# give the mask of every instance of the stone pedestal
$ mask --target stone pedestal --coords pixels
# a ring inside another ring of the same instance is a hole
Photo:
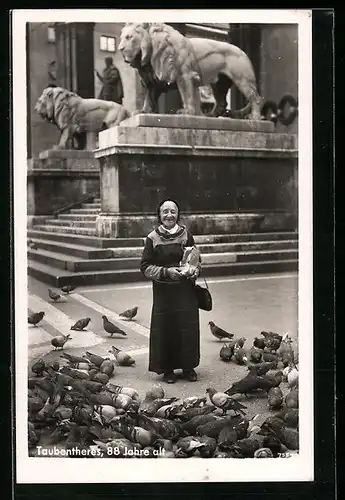
[[[297,188],[296,181],[297,159],[297,136],[274,133],[272,122],[174,115],[137,115],[122,122],[120,126],[99,133],[99,148],[93,152],[100,161],[101,181],[101,212],[96,221],[98,235],[105,237],[131,237],[145,236],[156,223],[155,213],[158,203],[165,197],[175,197],[180,203],[185,222],[195,234],[294,230],[297,223],[296,212]]]
[[[92,151],[58,150],[48,150],[40,153],[39,158],[33,158],[28,160],[27,180],[27,204],[28,224],[34,218],[50,215],[64,207],[70,204],[76,203],[80,200],[85,198],[99,195],[100,177],[99,161],[95,159]]]

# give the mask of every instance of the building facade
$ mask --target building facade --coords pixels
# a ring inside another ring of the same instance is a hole
[[[50,84],[62,86],[75,92],[85,98],[98,96],[101,88],[101,83],[96,75],[96,69],[100,74],[105,66],[104,59],[110,55],[122,78],[124,93],[123,105],[131,111],[140,108],[142,101],[142,87],[136,71],[124,62],[118,48],[120,35],[123,24],[119,23],[28,23],[26,30],[27,58],[27,150],[28,158],[36,156],[42,151],[50,148],[58,141],[59,133],[55,126],[42,120],[34,110],[35,104],[43,89]],[[211,38],[232,43],[243,49],[251,59],[256,73],[259,92],[265,102],[279,103],[284,96],[289,95],[298,101],[298,25],[293,25],[213,24],[184,23],[172,25],[187,36]],[[160,97],[159,111],[163,113],[173,113],[179,106],[179,95],[176,90]],[[244,106],[244,101],[237,89],[233,88],[229,97],[229,107],[236,109]],[[278,120],[276,127],[277,132],[297,133],[297,120],[285,125]]]

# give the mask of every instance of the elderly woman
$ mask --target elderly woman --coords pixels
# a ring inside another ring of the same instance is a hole
[[[195,280],[200,272],[200,262],[196,267],[195,271],[187,277],[181,273],[180,264],[185,248],[194,246],[194,239],[185,226],[179,224],[180,212],[178,204],[169,198],[160,203],[157,210],[159,226],[148,235],[140,264],[140,269],[144,276],[153,281],[153,303],[150,330],[150,341],[149,370],[158,374],[164,374],[163,380],[168,383],[173,383],[177,380],[174,370],[183,369],[183,376],[190,381],[197,381],[197,376],[194,368],[198,366],[200,359],[200,340],[199,313],[196,295],[194,290]]]

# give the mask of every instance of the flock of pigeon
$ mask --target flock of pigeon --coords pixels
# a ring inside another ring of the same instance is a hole
[[[52,338],[52,346],[61,350],[60,361],[47,362],[41,358],[32,365],[28,383],[28,437],[29,453],[34,455],[38,445],[62,447],[68,456],[116,458],[260,458],[285,457],[299,451],[298,370],[298,361],[288,334],[282,335],[272,332],[261,332],[261,337],[256,337],[251,348],[245,348],[246,338],[235,339],[233,335],[209,321],[211,335],[224,342],[218,355],[223,362],[233,361],[247,369],[244,377],[236,381],[224,392],[209,386],[203,397],[193,396],[184,398],[167,397],[162,386],[156,382],[142,399],[135,388],[116,385],[111,381],[115,376],[115,366],[135,366],[135,360],[127,353],[112,345],[108,358],[87,351],[81,356],[72,355],[62,350],[70,335]],[[256,423],[258,415],[251,418],[246,417],[246,400],[261,394],[267,397],[267,407],[272,414],[260,424]],[[110,334],[126,334],[103,315],[103,328]],[[84,330],[91,318],[84,318],[72,325],[71,330]],[[31,314],[28,322],[35,325],[45,316],[43,312]],[[122,317],[131,320],[137,313],[137,307],[123,312]],[[284,396],[280,386],[283,381],[287,382],[290,391]],[[75,288],[63,287],[62,292],[69,293]],[[59,300],[54,294],[50,289],[49,295],[52,300]]]
[[[114,334],[123,336],[127,336],[127,334],[115,324],[108,320],[107,316],[103,315],[102,317],[103,321],[103,327],[106,332],[110,334],[112,338]],[[70,334],[53,337],[50,342],[55,349],[63,349],[63,348],[67,341],[72,339]],[[28,316],[28,323],[36,327],[43,319],[45,315],[44,310],[39,312],[34,312]],[[91,320],[91,318],[88,317],[79,319],[70,329],[76,331],[84,331],[87,327]],[[132,320],[136,315],[138,311],[138,306],[133,307],[133,308],[126,310],[119,314],[121,319]],[[48,290],[49,297],[53,303],[60,300],[62,296],[58,293],[49,288]],[[66,285],[61,288],[61,291],[67,296],[77,288],[71,285]]]

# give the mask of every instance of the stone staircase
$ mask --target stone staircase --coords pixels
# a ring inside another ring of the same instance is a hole
[[[138,281],[144,279],[138,270],[145,238],[101,238],[96,236],[95,220],[100,208],[100,199],[94,199],[93,203],[83,203],[80,208],[69,209],[68,213],[61,213],[55,218],[47,218],[44,222],[28,230],[27,235],[37,248],[28,248],[28,274],[55,287],[60,287],[66,284],[87,285]],[[207,277],[228,275],[293,271],[298,269],[298,232],[266,232],[258,233],[195,235],[195,240],[202,254],[203,264],[203,276]]]

